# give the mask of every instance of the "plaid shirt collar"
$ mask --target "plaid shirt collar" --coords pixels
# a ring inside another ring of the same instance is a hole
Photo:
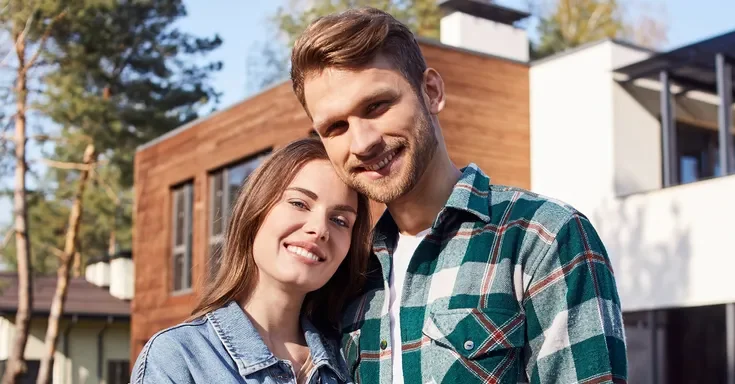
[[[453,211],[465,212],[473,215],[484,222],[489,223],[491,219],[489,210],[490,186],[490,179],[475,163],[470,163],[468,166],[461,169],[462,174],[458,181],[454,185],[452,192],[444,206],[435,219],[432,225],[432,230],[438,230],[450,216]],[[375,239],[380,241],[375,243],[376,247],[380,247],[380,242],[394,238],[398,231],[398,228],[388,210],[386,210],[381,217],[375,227]]]

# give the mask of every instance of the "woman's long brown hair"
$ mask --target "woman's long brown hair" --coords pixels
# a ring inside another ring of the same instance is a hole
[[[327,152],[319,139],[309,138],[295,141],[276,151],[257,168],[250,176],[238,195],[226,232],[220,268],[214,280],[207,284],[199,302],[193,311],[190,319],[198,318],[225,305],[232,300],[247,301],[258,280],[257,270],[252,251],[254,239],[260,227],[271,208],[279,201],[283,192],[305,164],[317,160],[328,160]],[[362,286],[370,250],[370,229],[371,223],[368,199],[358,192],[357,218],[353,227],[350,248],[346,257],[330,280],[320,289],[307,294],[301,311],[323,332],[335,332],[343,308]]]

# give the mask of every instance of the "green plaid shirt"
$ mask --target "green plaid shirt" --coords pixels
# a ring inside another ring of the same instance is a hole
[[[402,367],[405,383],[625,383],[627,379],[627,361],[621,308],[611,265],[602,242],[586,217],[567,205],[518,188],[491,185],[488,176],[471,163],[463,172],[445,206],[437,216],[429,233],[419,245],[408,265],[400,312]],[[343,319],[342,352],[357,383],[391,383],[392,375],[388,295],[392,253],[395,247],[398,229],[387,211],[376,226],[371,266],[364,294],[349,306]]]

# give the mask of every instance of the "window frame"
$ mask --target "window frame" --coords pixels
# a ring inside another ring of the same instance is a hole
[[[192,244],[193,220],[193,181],[189,180],[176,186],[171,189],[172,207],[171,244],[170,256],[171,258],[171,292],[174,295],[186,294],[192,291],[192,265],[193,261]],[[177,244],[177,233],[179,232],[177,216],[179,212],[179,194],[183,194],[183,215],[184,215],[182,232],[183,240],[182,244]],[[182,272],[181,276],[177,276],[177,270],[176,265],[179,255],[183,258]],[[177,279],[180,285],[177,289]]]
[[[272,147],[254,154],[211,171],[208,176],[209,193],[208,206],[209,211],[207,217],[207,275],[211,282],[220,268],[214,255],[216,254],[219,260],[222,256],[222,249],[224,245],[225,236],[227,229],[227,225],[231,217],[232,207],[237,197],[237,193],[233,195],[230,194],[230,172],[236,168],[243,166],[251,169],[239,183],[238,192],[242,188],[250,176],[272,153]],[[214,233],[214,228],[217,220],[221,221],[220,225],[221,233]],[[217,177],[221,177],[222,190],[218,190],[216,185]],[[216,207],[216,203],[220,203],[222,211],[218,218]],[[220,196],[216,195],[221,192]],[[219,202],[215,201],[219,198]]]

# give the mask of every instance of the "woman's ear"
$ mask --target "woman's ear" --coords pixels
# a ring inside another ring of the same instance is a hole
[[[427,68],[423,75],[424,89],[424,95],[428,109],[431,114],[436,115],[444,108],[445,102],[444,84],[443,80],[437,71],[432,68]]]

